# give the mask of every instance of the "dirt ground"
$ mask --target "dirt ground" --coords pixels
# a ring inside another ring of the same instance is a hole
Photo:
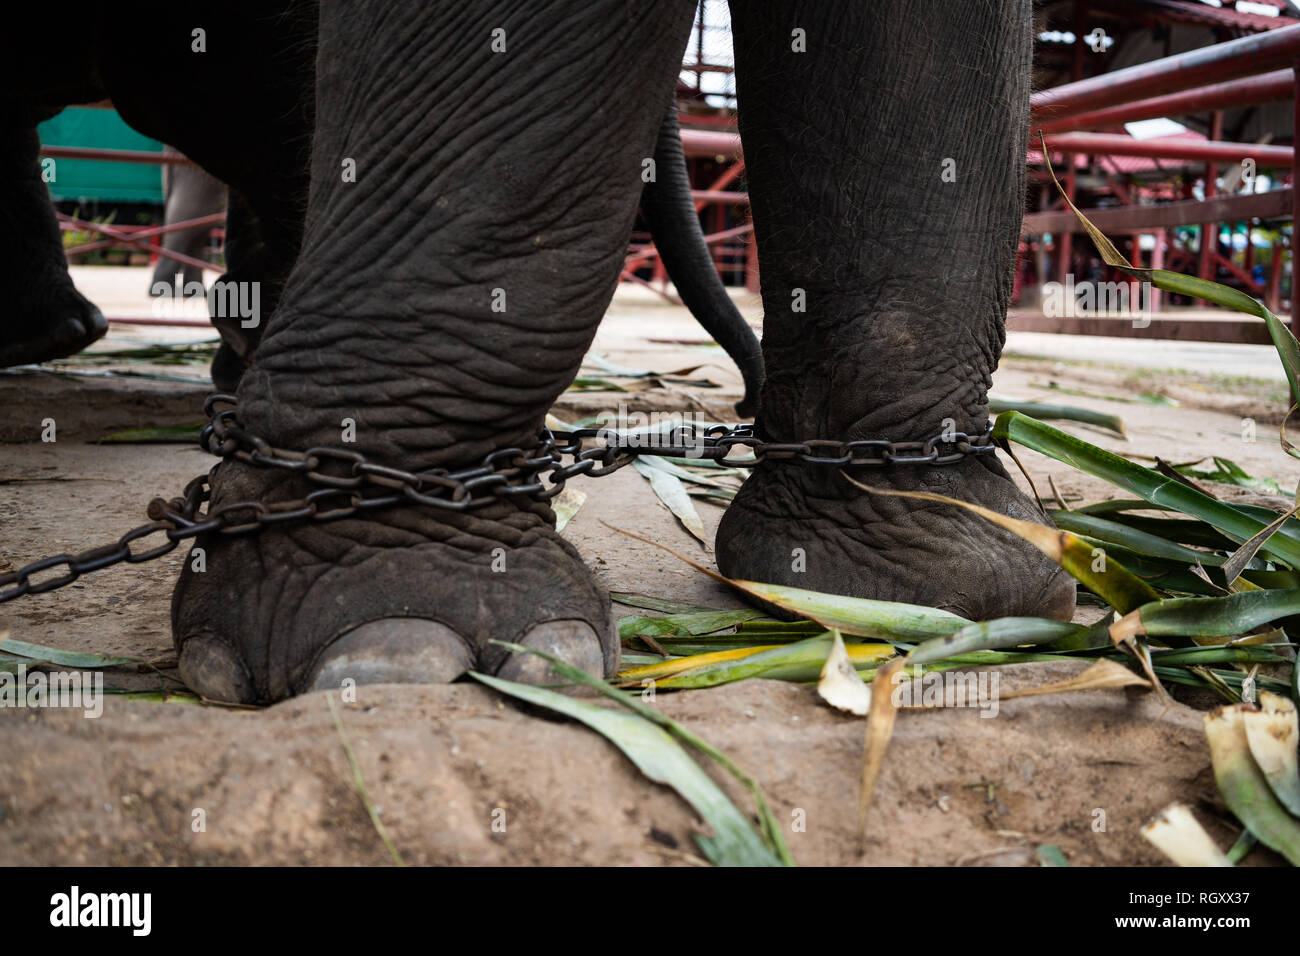
[[[1198,712],[1180,703],[1165,712],[1147,695],[1129,690],[1006,701],[995,720],[967,710],[901,714],[873,807],[865,854],[854,839],[864,722],[826,709],[808,686],[754,680],[711,690],[658,695],[655,704],[727,753],[760,780],[800,864],[1034,865],[1039,845],[1059,845],[1072,865],[1158,864],[1163,859],[1138,836],[1139,825],[1174,799],[1190,802],[1222,846],[1236,837],[1214,789]],[[252,711],[109,698],[99,720],[60,710],[0,709],[0,864],[380,864],[390,860],[351,785],[351,774],[323,693]],[[682,864],[698,863],[692,812],[671,792],[650,782],[594,731],[520,710],[478,685],[365,687],[341,712],[369,794],[407,863]],[[143,507],[153,495],[171,496],[212,461],[195,447],[93,443],[116,430],[197,421],[205,386],[128,377],[71,379],[46,373],[3,373],[0,387],[0,572],[51,553],[103,543],[144,520]],[[1111,411],[1125,418],[1128,440],[1085,426],[1062,426],[1105,448],[1180,462],[1220,453],[1256,475],[1291,481],[1272,426],[1285,410],[1275,374],[1263,380],[1160,368],[1160,343],[1141,342],[1149,367],[1031,356],[1014,339],[994,387],[1002,395]],[[171,588],[182,558],[180,550],[152,564],[117,566],[61,590],[0,606],[0,628],[18,639],[68,649],[173,661],[168,615]],[[602,521],[656,539],[708,564],[711,554],[684,531],[632,468],[603,479],[573,482],[589,497],[566,531],[604,586],[718,608],[744,606],[735,595],[654,547],[610,532]],[[702,336],[684,311],[637,289],[617,296],[594,350],[619,365],[665,371],[708,362],[696,375],[722,386],[684,385],[567,394],[553,411],[569,421],[626,403],[633,410],[692,408],[729,421],[740,378],[720,351],[682,343]],[[1105,498],[1107,486],[1028,451],[1021,459],[1044,494],[1049,474],[1064,497]],[[208,337],[202,332],[116,326],[99,351],[146,342]],[[1066,663],[1002,668],[1004,684],[1045,683],[1079,668]],[[149,670],[109,673],[109,686],[149,689],[176,685]],[[696,499],[710,537],[723,510]],[[149,312],[128,294],[115,306],[130,315]],[[43,418],[57,421],[57,442],[40,442]],[[199,368],[153,370],[198,379]],[[494,810],[505,810],[506,832],[493,830]],[[1255,441],[1243,440],[1245,418],[1257,422]],[[742,297],[742,310],[757,319],[758,303]],[[1144,392],[1177,404],[1148,404]],[[191,828],[200,809],[207,829]]]

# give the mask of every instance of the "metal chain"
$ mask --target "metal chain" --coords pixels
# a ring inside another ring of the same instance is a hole
[[[478,465],[453,472],[441,467],[415,473],[370,461],[358,451],[320,446],[300,452],[277,448],[238,425],[234,396],[213,394],[204,403],[209,422],[201,431],[199,445],[221,459],[297,473],[317,489],[298,499],[268,504],[258,501],[231,502],[205,512],[202,507],[210,501],[212,471],[191,480],[178,498],[153,498],[146,511],[150,521],[125,533],[117,541],[73,555],[64,553],[47,557],[0,576],[0,603],[70,585],[84,574],[120,563],[144,563],[170,553],[183,541],[203,534],[242,535],[283,524],[339,520],[394,506],[415,504],[461,512],[513,497],[547,500],[562,492],[568,479],[578,475],[600,477],[622,468],[643,454],[713,461],[722,466],[750,468],[762,461],[782,461],[838,467],[881,467],[893,464],[950,465],[969,456],[994,452],[991,421],[980,436],[949,431],[923,441],[893,442],[882,440],[843,441],[814,439],[796,443],[767,442],[755,436],[752,425],[681,426],[669,434],[623,435],[605,427],[553,432],[544,428],[532,448],[510,447],[492,451]],[[153,536],[162,536],[151,548],[133,551],[131,543]],[[32,575],[62,566],[67,569],[60,575],[33,582]],[[753,457],[732,457],[735,448],[749,449]],[[605,443],[582,449],[587,439],[603,439]]]

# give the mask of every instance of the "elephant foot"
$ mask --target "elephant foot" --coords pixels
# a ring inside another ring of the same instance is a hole
[[[42,289],[42,298],[37,302],[24,301],[23,296],[7,300],[11,318],[0,338],[0,368],[44,362],[76,354],[106,334],[109,325],[100,311],[74,288],[64,272],[60,283],[53,289]],[[0,294],[0,300],[7,298]]]
[[[549,507],[501,502],[461,514],[420,506],[393,508],[362,519],[283,526],[248,535],[198,537],[173,595],[172,620],[182,679],[196,692],[212,700],[264,704],[309,691],[378,683],[438,683],[451,681],[471,669],[529,683],[559,682],[548,662],[528,653],[512,653],[491,641],[501,640],[547,651],[598,677],[613,674],[619,654],[606,593],[598,587],[573,547],[555,533]],[[221,465],[214,480],[213,508],[234,501],[284,501],[301,497],[307,489],[294,476],[229,462]]]
[[[721,521],[715,545],[718,568],[729,577],[845,595],[937,607],[977,621],[1006,616],[1042,616],[1069,621],[1075,604],[1075,583],[1063,570],[1026,542],[967,511],[940,503],[869,493],[856,488],[836,470],[775,462],[759,465],[744,484]],[[872,487],[903,491],[927,491],[974,503],[1020,519],[1046,523],[1037,506],[1018,490],[996,460],[970,459],[955,465],[936,467],[901,466],[855,470],[855,479]]]

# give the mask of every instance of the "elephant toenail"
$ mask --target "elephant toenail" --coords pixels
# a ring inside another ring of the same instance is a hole
[[[179,658],[179,676],[192,691],[209,700],[233,703],[256,703],[257,696],[251,677],[236,653],[227,645],[208,633],[199,633],[186,638],[182,643]]]
[[[559,620],[536,625],[517,643],[555,656],[597,678],[606,676],[606,660],[599,635],[587,622],[578,620]],[[497,677],[527,684],[565,683],[568,679],[556,673],[548,661],[534,654],[516,652],[508,656],[497,672]]]
[[[386,683],[448,683],[472,668],[474,663],[473,653],[468,643],[453,630],[438,622],[415,617],[394,617],[367,622],[344,633],[325,648],[302,684],[305,691],[341,688],[350,680],[355,685]]]

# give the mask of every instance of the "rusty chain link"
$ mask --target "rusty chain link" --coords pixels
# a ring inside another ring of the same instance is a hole
[[[545,428],[532,448],[508,447],[491,452],[476,466],[453,472],[441,467],[416,473],[369,461],[357,451],[320,446],[300,452],[276,448],[238,425],[234,396],[210,395],[204,406],[210,422],[200,432],[199,445],[221,459],[297,473],[317,489],[298,499],[270,504],[255,501],[231,502],[203,512],[211,496],[211,471],[191,480],[178,498],[153,498],[146,511],[150,521],[125,533],[115,542],[79,553],[52,555],[0,576],[0,603],[70,585],[84,574],[120,563],[144,563],[170,553],[183,541],[208,533],[235,535],[254,533],[282,524],[339,520],[389,507],[414,504],[461,512],[514,496],[546,501],[562,491],[568,479],[578,475],[600,477],[622,468],[643,454],[712,461],[723,467],[751,468],[762,461],[795,461],[806,464],[843,467],[880,467],[896,464],[950,465],[969,456],[994,452],[991,421],[980,436],[948,431],[923,441],[899,442],[876,440],[845,441],[812,439],[796,443],[767,442],[754,435],[753,425],[680,426],[668,435],[679,443],[666,445],[661,434],[621,435],[609,428],[584,428],[554,432]],[[163,538],[151,547],[133,551],[131,543],[157,535]],[[32,575],[62,566],[67,569],[57,576],[33,582]],[[584,441],[598,438],[605,442],[583,450]],[[736,448],[748,449],[753,456],[732,457]]]

